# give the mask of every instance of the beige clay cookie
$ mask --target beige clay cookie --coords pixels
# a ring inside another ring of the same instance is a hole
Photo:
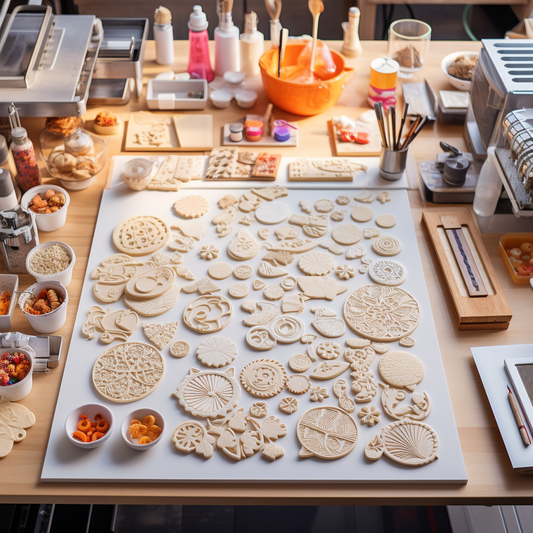
[[[405,388],[413,392],[417,384],[423,380],[425,373],[425,369],[421,360],[411,353],[399,351],[392,351],[382,356],[379,362],[378,369],[381,377],[385,382],[394,387]]]
[[[200,217],[206,214],[209,210],[209,202],[205,197],[197,195],[188,195],[176,201],[174,207],[176,213],[184,218],[191,219]]]
[[[333,229],[331,235],[334,241],[339,244],[349,246],[357,243],[361,240],[362,236],[362,232],[360,228],[354,224],[350,223],[346,223],[337,226]]]
[[[239,299],[243,298],[247,296],[249,292],[249,290],[248,286],[244,283],[235,283],[229,287],[228,292],[229,295],[234,298]]]
[[[116,226],[113,232],[113,242],[118,250],[132,256],[140,256],[149,254],[155,252],[163,247],[169,239],[170,233],[168,226],[164,221],[156,217],[150,216],[136,216],[124,220]]]
[[[146,323],[142,324],[143,331],[145,335],[155,346],[161,350],[169,344],[176,334],[178,326],[178,321],[162,324],[158,324]]]
[[[311,409],[302,415],[297,424],[297,437],[302,447],[299,452],[299,456],[303,458],[314,456],[324,459],[332,460],[341,458],[352,452],[358,441],[358,428],[353,418],[343,410],[332,406],[320,406]],[[335,447],[328,445],[333,427]]]
[[[98,393],[107,400],[119,403],[127,403],[139,400],[151,394],[160,384],[165,370],[164,360],[160,353],[150,345],[138,342],[130,342],[111,347],[101,354],[93,366],[92,375],[93,384]]]
[[[285,386],[287,379],[287,374],[282,364],[277,361],[268,359],[261,359],[250,362],[241,370],[240,380],[244,388],[252,395],[261,398],[270,398],[280,393]]]
[[[208,275],[213,279],[217,280],[221,280],[225,279],[231,275],[233,271],[233,267],[227,263],[221,262],[217,262],[210,266],[208,270]]]
[[[334,269],[335,265],[333,258],[329,254],[322,252],[311,251],[303,254],[298,261],[298,266],[302,272],[310,276],[324,276],[330,273]]]
[[[311,385],[308,377],[304,375],[293,375],[288,378],[286,383],[286,387],[288,391],[294,394],[300,395],[305,393],[310,389]]]
[[[391,228],[395,226],[397,222],[396,218],[393,215],[389,214],[382,214],[377,217],[376,218],[375,222],[379,227],[386,228]]]
[[[279,408],[282,411],[287,414],[291,414],[295,412],[298,408],[298,400],[295,398],[289,397],[285,397],[280,401]]]
[[[197,357],[202,364],[208,367],[220,368],[227,365],[234,361],[237,356],[237,345],[231,340],[221,336],[212,336],[202,342],[197,349]]]
[[[343,308],[345,320],[353,331],[364,337],[377,342],[388,342],[398,340],[414,331],[418,324],[420,317],[420,309],[416,300],[408,293],[401,288],[375,285],[367,285],[354,290],[346,300]]]
[[[229,324],[233,315],[233,307],[230,301],[223,296],[213,295],[204,295],[194,300],[188,304],[183,313],[183,322],[191,330],[204,334],[213,333],[221,330]]]
[[[254,271],[252,266],[245,264],[243,265],[238,265],[238,266],[234,268],[233,273],[234,277],[240,280],[244,280],[248,279],[252,276]]]
[[[357,206],[352,210],[351,215],[352,219],[358,222],[362,223],[370,221],[373,217],[373,212],[370,208],[363,206]]]
[[[258,244],[249,232],[245,228],[241,228],[230,242],[227,250],[230,257],[237,261],[245,261],[251,259],[257,255],[260,249]]]
[[[177,341],[172,344],[170,348],[170,352],[172,356],[178,358],[182,358],[186,356],[190,353],[190,345],[185,341]]]
[[[400,253],[402,249],[401,243],[396,237],[383,235],[378,237],[374,240],[372,244],[372,248],[377,255],[386,256],[392,256],[396,255]]]

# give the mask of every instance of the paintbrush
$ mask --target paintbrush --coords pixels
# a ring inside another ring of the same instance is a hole
[[[413,135],[421,120],[421,116],[419,115],[418,114],[415,120],[411,126],[402,144],[401,150],[402,150],[408,146],[410,138]]]
[[[402,132],[404,127],[407,116],[409,105],[410,104],[406,102],[404,105],[403,117],[402,118],[400,127],[397,140],[397,145],[399,149],[401,142],[401,140]]]
[[[288,38],[289,31],[287,28],[283,28],[280,34],[279,54],[278,59],[278,78],[280,78],[281,70],[281,66],[284,58],[286,46]]]
[[[398,150],[398,144],[396,140],[396,109],[393,105],[389,111],[389,116],[391,125],[392,145],[392,149],[394,150]]]
[[[426,115],[420,122],[418,126],[410,137],[408,141],[407,146],[408,146],[413,142],[416,137],[428,122],[428,118]]]
[[[374,108],[376,116],[376,117],[380,131],[383,146],[386,146],[386,140],[385,133],[383,125],[383,121],[381,111],[381,109],[378,103],[376,103],[378,102],[374,103]]]

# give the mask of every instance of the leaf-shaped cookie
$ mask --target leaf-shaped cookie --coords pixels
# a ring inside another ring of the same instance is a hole
[[[246,457],[250,457],[259,451],[261,447],[261,440],[259,435],[257,431],[246,430],[240,438],[242,452]]]
[[[286,425],[280,422],[280,419],[270,416],[265,420],[261,426],[261,430],[264,436],[273,441],[277,440],[279,438],[286,436],[288,431]]]
[[[217,441],[214,437],[206,433],[205,433],[202,441],[196,446],[195,453],[199,455],[203,455],[207,459],[212,457],[214,449],[213,448],[213,444]]]

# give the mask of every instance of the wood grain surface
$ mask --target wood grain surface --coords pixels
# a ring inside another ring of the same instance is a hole
[[[184,484],[40,483],[40,475],[64,363],[47,375],[36,374],[32,394],[21,402],[36,414],[37,422],[22,442],[15,445],[10,455],[0,461],[3,481],[0,485],[0,502],[112,503],[133,504],[265,504],[378,505],[405,504],[414,505],[531,503],[533,496],[531,478],[513,472],[478,375],[469,348],[473,346],[531,343],[531,288],[512,283],[497,250],[500,235],[483,235],[483,240],[514,316],[507,331],[458,331],[455,310],[436,256],[421,219],[423,210],[444,210],[451,213],[464,207],[435,206],[422,200],[418,190],[412,190],[409,195],[420,252],[469,481],[466,485],[384,485],[229,484]],[[41,235],[42,240],[59,240],[67,242],[74,248],[77,256],[73,280],[69,287],[70,301],[67,322],[58,333],[64,336],[64,358],[70,341],[101,197],[108,173],[105,168],[90,189],[72,192],[67,224],[59,231]],[[276,110],[276,117],[298,122],[300,130],[299,156],[332,156],[332,151],[327,129],[327,120],[338,115],[358,116],[367,106],[366,101],[370,60],[386,54],[386,42],[363,42],[363,54],[358,58],[348,60],[348,65],[356,68],[354,78],[344,90],[337,105],[321,116],[301,118]],[[413,81],[429,80],[434,90],[451,89],[440,69],[441,58],[455,50],[479,50],[480,42],[430,42],[430,61]],[[441,139],[465,150],[461,127],[435,124],[422,132],[410,149],[418,153],[437,153]],[[225,110],[215,110],[209,103],[204,113],[213,114],[215,141],[223,124],[243,115],[242,110],[233,103]],[[148,42],[143,82],[165,69],[154,63],[154,42]],[[175,72],[185,71],[188,51],[187,42],[176,42]],[[126,106],[113,108],[126,121],[131,112],[146,109],[144,93],[140,100],[134,99]],[[44,126],[44,118],[22,120],[33,141],[38,145],[38,135]],[[108,156],[124,152],[122,135],[106,137]],[[33,333],[21,312],[16,311],[13,330]],[[263,113],[267,103],[266,95],[260,94],[258,103],[251,113]],[[88,130],[100,108],[92,108],[84,116]],[[33,283],[30,276],[21,276],[21,289]],[[279,148],[280,153],[293,156],[295,148]],[[340,51],[342,42],[333,42],[330,47]],[[179,469],[179,456],[170,467]],[[502,401],[506,402],[506,391],[502,391]],[[362,453],[361,442],[355,453]]]

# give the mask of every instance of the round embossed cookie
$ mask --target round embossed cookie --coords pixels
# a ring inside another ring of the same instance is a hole
[[[396,255],[400,253],[402,249],[401,243],[396,237],[383,235],[378,237],[374,240],[372,244],[372,248],[377,255],[386,256],[392,256]]]
[[[132,256],[141,256],[153,253],[162,248],[168,240],[170,235],[170,231],[166,223],[162,220],[156,217],[150,216],[136,216],[124,220],[115,227],[112,238],[113,242],[118,250]]]
[[[379,260],[372,263],[369,267],[369,274],[372,280],[382,285],[394,286],[401,285],[406,280],[407,274],[405,267],[400,262],[388,259],[386,260]]]
[[[367,285],[354,290],[346,300],[343,309],[345,319],[351,329],[363,337],[379,342],[388,342],[398,340],[412,333],[417,327],[420,316],[420,308],[415,298],[401,288],[376,285]]]
[[[286,384],[287,390],[292,393],[300,395],[305,393],[309,390],[311,385],[310,381],[308,377],[304,375],[293,375],[288,378]]]
[[[217,280],[221,280],[225,279],[231,275],[233,271],[233,267],[225,262],[217,262],[210,266],[208,270],[208,275],[213,279]]]
[[[247,296],[249,292],[249,290],[248,286],[244,283],[236,283],[232,285],[231,285],[228,290],[228,294],[232,297],[238,299],[243,298]]]
[[[256,220],[264,224],[272,225],[281,223],[289,217],[290,213],[290,209],[288,205],[280,201],[272,201],[264,204],[258,209],[255,212],[255,216]]]
[[[172,356],[178,358],[182,358],[186,356],[190,353],[190,345],[185,341],[177,341],[172,344],[170,348],[170,352]]]
[[[303,254],[298,261],[298,266],[302,272],[310,276],[324,276],[330,273],[335,268],[335,262],[330,254],[323,252],[310,251]]]
[[[423,380],[425,373],[425,368],[421,360],[411,353],[400,351],[392,351],[382,356],[378,365],[378,369],[381,377],[385,382],[394,387],[401,388],[405,388],[413,392],[417,384]]]
[[[234,277],[241,280],[245,280],[249,278],[253,275],[254,270],[252,269],[254,268],[249,265],[245,264],[241,265],[238,265],[238,266],[234,268],[233,273]]]
[[[188,219],[201,217],[207,213],[209,209],[209,202],[205,197],[197,195],[188,195],[176,201],[174,205],[174,208],[177,214]]]
[[[100,355],[93,366],[92,375],[93,384],[98,393],[107,400],[119,403],[127,403],[139,400],[149,395],[160,385],[165,369],[164,361],[160,352],[153,347],[139,342],[129,342],[110,347]]]
[[[250,362],[241,370],[240,380],[244,388],[252,395],[261,398],[270,398],[280,393],[283,389],[287,380],[287,374],[282,364],[278,361],[267,359],[261,359]]]

